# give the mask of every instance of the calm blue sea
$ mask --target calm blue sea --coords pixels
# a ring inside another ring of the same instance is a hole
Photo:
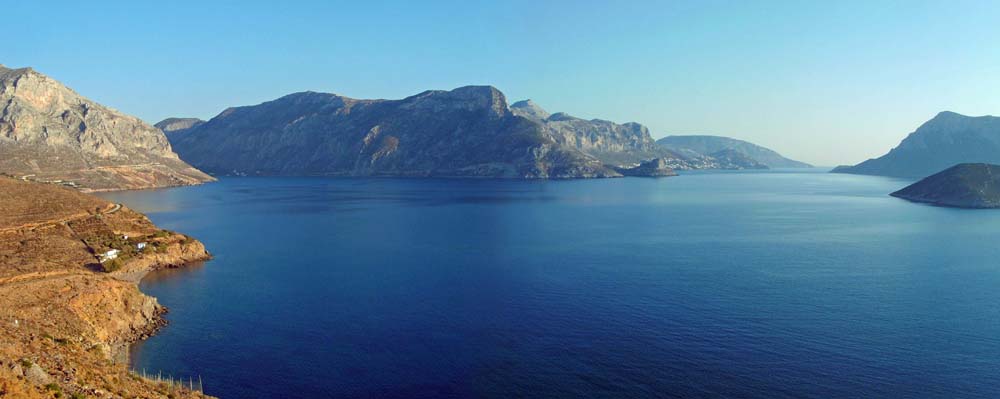
[[[292,178],[228,178],[203,186],[104,195],[146,213],[159,225],[203,240],[216,259],[196,267],[153,273],[140,286],[171,309],[168,328],[132,350],[133,368],[203,378],[206,393],[228,398],[327,397],[644,397],[823,398],[852,397],[1000,397],[1000,211],[956,210],[909,203],[886,195],[909,182],[877,177],[781,171],[765,173],[693,173],[674,178],[540,181]]]

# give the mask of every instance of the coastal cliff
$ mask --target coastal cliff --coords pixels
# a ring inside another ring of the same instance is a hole
[[[201,392],[171,384],[149,380],[129,372],[123,356],[129,344],[149,336],[166,323],[162,316],[167,310],[153,298],[138,291],[137,280],[153,269],[181,266],[190,262],[208,259],[210,255],[201,243],[185,235],[159,229],[140,213],[64,187],[0,177],[0,392],[19,397],[94,397],[195,398],[206,397]],[[115,253],[114,259],[108,259],[107,253]]]

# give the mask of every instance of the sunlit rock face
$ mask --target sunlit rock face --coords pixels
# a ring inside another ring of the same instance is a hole
[[[0,172],[42,181],[60,181],[90,190],[134,189],[194,184],[212,180],[212,178],[181,161],[162,132],[138,119],[86,99],[57,81],[29,68],[11,69],[0,66]]]

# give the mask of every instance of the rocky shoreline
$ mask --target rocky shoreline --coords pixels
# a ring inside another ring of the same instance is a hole
[[[142,258],[136,259],[126,265],[126,269],[111,274],[116,278],[138,286],[142,279],[150,273],[157,270],[187,267],[193,263],[211,260],[211,255],[199,241],[192,240],[193,244],[187,245],[189,249],[185,249],[179,245],[168,247],[170,252],[178,252],[165,255],[155,254],[150,258]],[[169,312],[169,308],[159,304],[155,297],[139,292],[155,301],[153,314],[148,318],[147,325],[135,331],[133,335],[125,339],[120,346],[112,349],[112,357],[119,363],[127,365],[132,364],[128,353],[131,346],[155,335],[169,324],[165,316]],[[189,248],[198,248],[193,250]]]
[[[211,257],[202,243],[188,236],[158,228],[140,213],[64,187],[0,178],[0,392],[12,397],[205,398],[204,393],[164,381],[147,379],[130,372],[126,364],[129,345],[154,335],[166,325],[166,308],[139,290],[138,281],[152,270],[185,266]]]

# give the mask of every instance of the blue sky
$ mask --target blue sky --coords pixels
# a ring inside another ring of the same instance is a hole
[[[470,84],[494,84],[512,101],[530,97],[551,112],[563,111],[580,117],[639,122],[649,126],[654,137],[688,133],[728,135],[769,146],[788,156],[822,165],[853,163],[885,153],[911,131],[943,109],[970,115],[1000,114],[1000,2],[847,1],[703,1],[681,2],[653,1],[403,1],[368,2],[356,1],[276,2],[272,1],[156,2],[20,2],[5,5],[4,29],[7,38],[0,50],[0,63],[10,67],[32,66],[90,98],[153,123],[168,116],[212,117],[228,106],[255,104],[302,90],[332,92],[356,98],[401,98],[428,89],[449,89]]]

